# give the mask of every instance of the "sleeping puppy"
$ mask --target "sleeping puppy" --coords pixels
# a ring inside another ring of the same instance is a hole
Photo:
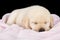
[[[50,30],[53,26],[53,20],[52,16],[51,16],[49,11],[45,8],[41,6],[35,5],[33,6],[32,6],[25,8],[12,11],[12,12],[9,17],[7,21],[7,24],[11,24],[9,25],[13,24],[17,24],[21,26],[22,26],[27,29],[31,29],[37,31],[46,31]]]

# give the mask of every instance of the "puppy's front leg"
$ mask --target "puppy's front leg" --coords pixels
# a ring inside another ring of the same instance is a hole
[[[23,23],[24,28],[29,29],[30,29],[29,22],[29,18],[28,17],[24,17],[22,21],[22,25]]]

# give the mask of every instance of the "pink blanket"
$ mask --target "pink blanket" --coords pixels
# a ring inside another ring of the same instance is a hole
[[[60,40],[60,20],[59,16],[58,16],[55,14],[50,14],[53,16],[54,20],[54,26],[51,30],[43,32],[38,32],[28,29],[23,29],[22,27],[15,24],[13,24],[10,26],[5,23],[7,20],[9,16],[9,12],[8,14],[5,14],[0,21],[0,40]]]

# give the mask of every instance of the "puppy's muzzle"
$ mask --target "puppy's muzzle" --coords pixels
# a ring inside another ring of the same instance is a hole
[[[40,28],[39,32],[42,32],[46,30],[44,28]]]

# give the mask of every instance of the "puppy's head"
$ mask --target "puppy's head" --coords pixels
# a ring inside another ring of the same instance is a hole
[[[28,13],[27,18],[26,16],[25,22],[24,22],[27,27],[33,29],[31,30],[40,31],[48,31],[53,25],[52,17],[51,17],[50,13],[46,8],[38,6],[34,6],[36,7],[31,7],[33,8],[29,10]]]
[[[38,31],[42,32],[40,31],[47,31],[51,29],[53,25],[53,22],[51,18],[45,17],[47,18],[43,17],[39,17],[41,18],[38,17],[36,18],[34,18],[30,19],[29,24],[29,28],[30,26],[32,30]]]

